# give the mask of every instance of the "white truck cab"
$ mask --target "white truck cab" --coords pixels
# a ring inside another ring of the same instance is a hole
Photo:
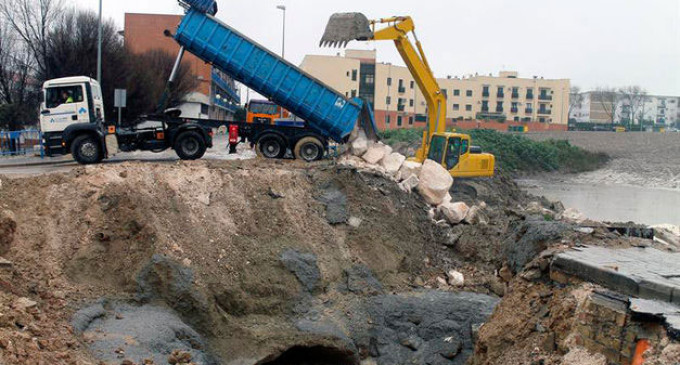
[[[104,120],[104,106],[100,84],[94,79],[82,76],[55,79],[46,81],[43,86],[43,99],[40,112],[40,127],[44,137],[44,143],[50,155],[68,153],[68,151],[62,151],[62,134],[67,127],[76,124],[89,124]]]

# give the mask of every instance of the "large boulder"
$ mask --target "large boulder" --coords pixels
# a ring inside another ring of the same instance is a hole
[[[351,143],[350,147],[351,153],[355,156],[363,156],[367,151],[369,147],[369,142],[365,133],[362,129],[358,134],[358,137]]]
[[[392,153],[392,148],[388,146],[381,143],[377,143],[369,146],[366,153],[362,157],[367,163],[375,165],[381,162],[384,157]]]
[[[399,171],[398,176],[398,180],[406,180],[412,176],[419,176],[423,164],[413,161],[405,161],[402,165]]]
[[[381,163],[382,167],[385,169],[387,174],[394,177],[399,172],[402,165],[405,161],[406,157],[399,153],[395,152],[384,157]]]
[[[427,203],[436,206],[440,205],[444,200],[450,189],[453,184],[453,178],[445,168],[439,164],[431,160],[426,160],[423,165],[420,172],[419,177],[420,182],[417,188],[418,191],[423,197]]]
[[[466,217],[470,208],[464,203],[460,202],[458,203],[444,203],[438,206],[438,210],[439,214],[445,218],[448,223],[453,224],[460,224]]]

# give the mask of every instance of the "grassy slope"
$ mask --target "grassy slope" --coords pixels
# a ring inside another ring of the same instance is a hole
[[[602,167],[608,160],[608,156],[601,153],[595,153],[573,146],[567,140],[552,140],[540,142],[536,142],[517,134],[502,133],[491,130],[471,130],[462,132],[471,135],[473,145],[481,146],[485,152],[493,153],[496,157],[498,166],[506,171],[515,172],[549,172],[553,171],[572,172],[582,172],[595,170]],[[384,131],[381,135],[385,143],[393,145],[399,143],[406,143],[413,146],[419,145],[422,137],[422,129]]]

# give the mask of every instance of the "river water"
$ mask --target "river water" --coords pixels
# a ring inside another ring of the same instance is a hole
[[[649,225],[666,224],[680,225],[680,190],[676,189],[652,188],[639,186],[592,184],[587,184],[564,181],[555,182],[542,180],[522,179],[517,182],[532,195],[544,196],[552,200],[561,200],[566,208],[575,208],[591,219],[599,221],[620,222],[635,222]]]

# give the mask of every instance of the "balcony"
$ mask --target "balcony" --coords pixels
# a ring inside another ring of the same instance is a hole
[[[525,113],[529,115],[533,115],[533,109],[527,108],[526,110],[525,108]]]
[[[502,113],[504,110],[504,108],[502,107],[497,107],[496,110],[497,113]]]
[[[517,108],[511,108],[511,113],[518,113],[519,109]]]
[[[489,107],[484,107],[484,105],[481,109],[481,112],[484,113],[488,113],[489,111]]]
[[[511,94],[512,99],[519,99],[519,94],[517,93],[512,93],[512,96]]]
[[[490,95],[489,91],[483,91],[482,96],[483,97],[484,97],[488,98]]]
[[[400,112],[406,111],[405,110],[405,105],[401,104],[397,106],[397,110]]]
[[[529,100],[533,100],[534,98],[534,97],[533,93],[529,93],[526,95],[526,99]]]
[[[497,93],[497,98],[504,98],[504,93],[500,92],[502,93]]]
[[[553,97],[551,95],[543,94],[539,96],[539,100],[546,101],[552,101],[553,99]]]
[[[538,114],[541,115],[549,115],[551,114],[551,110],[547,109],[539,109]]]
[[[398,90],[398,92],[403,94],[404,93],[406,92],[406,88],[402,86],[403,87],[399,87]]]

